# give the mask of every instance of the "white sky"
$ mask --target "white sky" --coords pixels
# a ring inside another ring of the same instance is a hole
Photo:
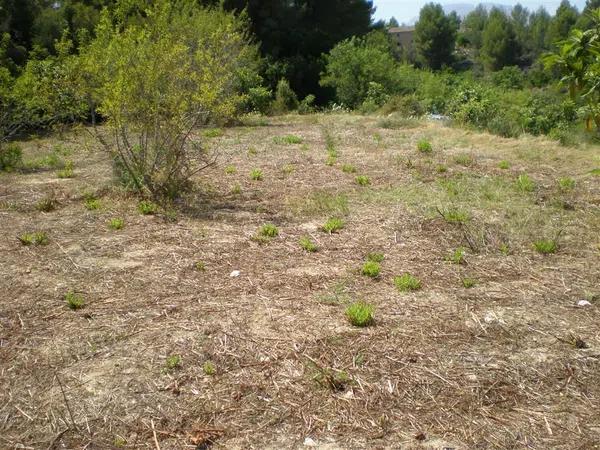
[[[426,0],[374,0],[374,3],[377,8],[375,19],[388,19],[394,16],[400,23],[405,22],[409,23],[418,17],[421,7],[429,2]],[[561,0],[529,0],[519,2],[530,10],[534,10],[543,5],[549,13],[553,15]],[[443,5],[448,4],[454,5],[459,4],[472,4],[477,5],[478,1],[472,2],[468,0],[439,0],[436,2]],[[519,1],[501,0],[496,1],[490,0],[482,3],[493,3],[507,5],[516,5]],[[581,12],[585,4],[585,0],[571,0],[571,3],[576,5]]]

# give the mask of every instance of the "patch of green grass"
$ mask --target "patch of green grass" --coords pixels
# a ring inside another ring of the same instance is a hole
[[[421,289],[422,285],[420,280],[414,276],[408,273],[403,274],[394,278],[394,284],[399,291],[403,292],[407,292],[416,291]]]
[[[179,368],[179,366],[180,368],[182,363],[182,359],[180,355],[171,355],[166,358],[165,365],[165,370],[169,372]]]
[[[351,174],[356,172],[356,167],[350,164],[343,164],[341,168],[341,170],[345,173]]]
[[[237,173],[237,170],[235,166],[230,165],[225,168],[225,173],[229,175],[231,175]]]
[[[47,234],[44,232],[34,232],[32,233],[25,233],[19,236],[18,238],[21,243],[26,246],[32,246],[30,245],[39,246],[48,245],[49,241]]]
[[[74,292],[75,291],[69,291],[65,296],[65,300],[66,302],[68,307],[72,310],[77,310],[83,308],[85,305],[85,301],[82,295]]]
[[[455,264],[465,264],[465,250],[463,247],[459,247],[446,257],[446,260],[451,262]]]
[[[422,139],[418,141],[417,145],[417,149],[420,153],[429,154],[433,151],[431,143],[426,139]]]
[[[371,305],[362,301],[358,301],[348,306],[345,312],[348,320],[353,326],[360,327],[366,327],[374,323],[374,307]]]
[[[335,233],[344,228],[344,221],[338,218],[332,217],[325,222],[322,227],[322,230],[328,233]]]
[[[473,287],[476,286],[477,282],[475,279],[468,277],[466,277],[461,279],[461,284],[462,282],[463,287],[468,289]]]
[[[57,177],[62,179],[73,178],[74,176],[74,165],[72,161],[67,161],[63,169],[58,171],[57,173]]]
[[[529,175],[525,174],[521,174],[517,179],[516,184],[517,190],[521,191],[522,192],[532,192],[535,190],[536,186],[535,182],[533,181]]]
[[[501,169],[506,170],[510,168],[510,164],[509,161],[505,160],[501,160],[498,166]]]
[[[214,138],[219,137],[223,135],[223,130],[222,130],[218,128],[213,128],[211,129],[207,129],[203,131],[203,136],[207,138]]]
[[[600,168],[597,168],[590,171],[591,176],[592,175],[596,176],[600,176]]]
[[[212,376],[216,374],[216,368],[215,364],[211,361],[206,361],[203,365],[203,370],[204,374],[208,376]]]
[[[143,215],[153,215],[157,212],[158,208],[158,206],[154,203],[150,201],[146,200],[143,200],[138,203],[138,211]]]
[[[293,135],[288,135],[284,136],[275,136],[272,141],[276,144],[281,145],[293,145],[302,144],[303,140],[301,137]]]
[[[447,223],[454,224],[464,224],[469,221],[470,217],[468,213],[464,211],[460,210],[456,208],[451,208],[441,211],[442,216]]]
[[[544,254],[551,254],[555,253],[558,249],[558,244],[556,240],[552,239],[541,239],[534,242],[533,245],[534,249],[539,253]]]
[[[558,180],[558,183],[560,190],[564,192],[571,191],[575,188],[576,183],[574,179],[570,177],[563,177]]]
[[[305,251],[310,252],[315,252],[318,250],[318,246],[307,236],[302,236],[299,241],[300,245]]]
[[[266,238],[273,238],[278,236],[279,235],[279,231],[278,227],[273,224],[267,223],[269,224],[263,224],[259,230],[260,237],[261,236],[262,236]]]
[[[258,169],[253,169],[250,174],[250,176],[251,180],[256,181],[262,181],[263,179],[263,174],[262,170]]]
[[[385,256],[383,253],[377,252],[372,252],[367,255],[367,260],[379,263],[383,262],[384,258],[385,260]]]
[[[366,186],[370,185],[371,182],[369,177],[364,175],[358,175],[355,180],[357,184],[358,184],[361,186]]]
[[[362,275],[369,276],[367,277],[375,278],[379,277],[381,268],[379,263],[374,261],[368,261],[366,262],[365,262],[361,270]]]
[[[331,215],[343,215],[349,212],[348,198],[345,194],[331,193],[324,191],[315,191],[307,196],[297,197],[289,201],[289,206],[292,210],[294,214],[303,217],[308,216]]]
[[[454,157],[454,162],[465,167],[469,167],[473,165],[474,163],[474,159],[472,155],[463,153],[464,154],[459,154]]]
[[[124,225],[124,220],[121,218],[112,218],[109,222],[108,226],[109,226],[110,229],[115,230],[119,230],[123,229]]]
[[[101,207],[100,200],[99,200],[95,198],[87,198],[84,203],[85,208],[90,211],[97,210]]]

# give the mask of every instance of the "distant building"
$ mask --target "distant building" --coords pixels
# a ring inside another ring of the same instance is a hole
[[[401,52],[409,52],[413,49],[415,27],[403,26],[405,27],[394,27],[387,29],[397,47],[397,50]]]

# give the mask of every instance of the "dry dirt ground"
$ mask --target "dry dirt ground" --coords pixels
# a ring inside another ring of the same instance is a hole
[[[434,123],[340,114],[256,119],[207,139],[209,147],[221,151],[220,164],[198,177],[199,191],[167,214],[140,215],[135,197],[114,186],[109,161],[84,131],[23,142],[26,161],[53,153],[74,161],[75,178],[59,179],[54,169],[0,175],[0,449],[193,449],[382,448],[475,449],[588,449],[600,447],[600,178],[592,172],[600,167],[599,147],[565,148],[542,138],[503,139]],[[364,328],[352,327],[344,314],[349,303],[361,299],[375,306],[375,324]],[[384,253],[380,276],[375,280],[361,274],[361,266],[370,252]],[[408,272],[421,279],[422,289],[404,294],[394,286],[394,277]],[[17,238],[26,232],[47,232],[48,245],[24,246]],[[267,222],[278,226],[280,235],[265,243],[255,238],[258,228]],[[544,256],[533,249],[534,241],[558,239],[558,252]],[[319,229],[333,215],[346,221],[343,229],[330,235]],[[72,290],[86,299],[83,309],[69,310],[64,296]],[[314,253],[305,252],[298,243],[306,235],[320,248]],[[52,212],[38,211],[39,201],[50,197],[58,203]],[[417,152],[417,141],[428,138],[434,150],[429,154]],[[303,138],[302,144],[286,144],[273,139],[290,134]],[[466,261],[456,265],[448,255],[463,247]],[[87,210],[83,200],[95,193],[100,208]],[[124,218],[124,229],[114,231],[107,226],[112,218]],[[252,169],[262,169],[263,181],[250,180]],[[449,222],[451,212],[466,216],[464,223]],[[356,184],[358,174],[369,176],[369,186]]]

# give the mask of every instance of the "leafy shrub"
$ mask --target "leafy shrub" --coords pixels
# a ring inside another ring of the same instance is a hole
[[[22,150],[20,146],[14,143],[11,143],[7,145],[0,144],[0,171],[4,171],[9,172],[19,169],[23,166],[22,154]]]
[[[37,246],[40,245],[48,245],[49,241],[46,232],[35,232],[33,233],[24,233],[18,238],[21,243],[26,246],[33,245]]]
[[[84,203],[85,208],[90,211],[97,210],[101,207],[100,202],[98,199],[91,197],[93,198],[87,198]]]
[[[81,294],[76,293],[72,291],[69,291],[65,296],[65,300],[67,304],[67,305],[70,309],[75,310],[83,308],[85,305],[85,300]]]
[[[152,202],[147,200],[144,200],[139,202],[138,207],[138,211],[143,215],[152,215],[156,213],[158,209],[157,205],[156,204]]]
[[[558,127],[562,124],[571,122],[577,119],[576,104],[570,100],[564,100],[560,97],[548,91],[541,91],[533,94],[528,101],[526,106],[521,109],[522,125],[525,131],[534,135],[547,134],[553,129]]]
[[[272,99],[272,91],[264,87],[260,86],[248,89],[246,104],[247,104],[247,109],[252,112],[257,112],[261,114],[267,114],[270,112]]]
[[[275,99],[273,103],[273,108],[275,112],[280,113],[284,113],[297,110],[299,105],[297,96],[290,86],[288,81],[285,79],[281,79],[277,85]]]
[[[431,143],[427,140],[426,139],[422,139],[418,141],[417,146],[417,150],[422,153],[428,154],[432,152],[432,147]]]
[[[371,184],[370,179],[368,176],[362,175],[360,175],[356,177],[356,183],[360,185],[361,186],[367,186]]]
[[[362,113],[370,113],[375,111],[385,104],[389,100],[389,96],[386,92],[384,86],[379,83],[375,82],[368,82],[368,88],[366,97],[362,104],[361,109]]]
[[[426,111],[425,107],[421,101],[413,94],[410,95],[396,96],[391,97],[387,102],[380,110],[382,114],[386,114],[397,113],[404,117],[420,117],[424,115]]]
[[[366,276],[373,278],[377,278],[379,276],[380,272],[380,265],[378,262],[372,261],[366,261],[361,269],[361,273]]]
[[[250,178],[255,181],[262,181],[263,179],[263,174],[262,170],[258,169],[253,169],[250,174]]]
[[[505,113],[499,111],[499,112],[490,119],[487,125],[487,130],[491,133],[502,137],[509,138],[516,137],[520,135],[522,130],[517,119],[514,118]]]
[[[346,316],[351,324],[358,327],[365,327],[371,325],[374,321],[374,307],[367,303],[360,301],[352,304],[347,307],[346,312]]]
[[[488,91],[479,86],[474,85],[458,90],[451,100],[448,109],[454,120],[460,124],[469,125],[479,128],[485,128],[490,118],[494,116],[496,105]]]
[[[121,230],[124,226],[124,220],[121,218],[114,218],[109,221],[109,228],[113,229],[114,230]]]
[[[508,89],[523,89],[525,82],[525,76],[523,72],[519,67],[515,66],[507,66],[496,72],[492,73],[491,78],[493,83],[497,86],[501,88]]]
[[[298,113],[301,114],[309,114],[314,112],[315,110],[314,103],[316,99],[315,95],[309,94],[302,100],[298,106]]]
[[[344,221],[338,218],[329,218],[322,227],[322,230],[328,233],[334,233],[344,228]]]
[[[316,252],[318,249],[317,245],[313,243],[313,241],[308,236],[305,236],[301,237],[299,242],[301,247],[306,251],[309,252]]]
[[[401,292],[406,292],[415,291],[421,289],[422,285],[420,280],[409,273],[405,273],[404,275],[398,276],[394,278],[394,283],[397,289]]]

